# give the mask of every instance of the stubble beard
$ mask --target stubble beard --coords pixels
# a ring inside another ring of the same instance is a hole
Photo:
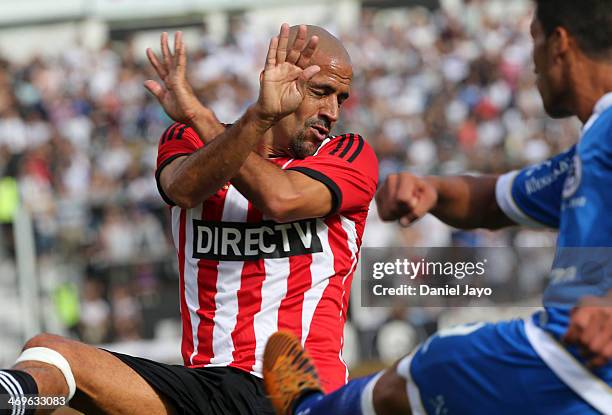
[[[306,127],[298,133],[294,139],[290,141],[289,148],[291,153],[295,158],[299,159],[303,159],[309,156],[312,156],[316,151],[314,144],[310,141],[306,139],[306,133],[309,127]]]
[[[318,124],[323,124],[329,131],[330,123],[317,118],[313,118],[306,121],[304,128],[300,130],[289,144],[289,149],[295,158],[299,159],[303,159],[314,154],[320,145],[308,140],[306,136],[311,126]]]

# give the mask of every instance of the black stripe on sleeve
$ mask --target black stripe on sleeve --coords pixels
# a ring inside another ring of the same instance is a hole
[[[339,154],[339,157],[342,158],[346,156],[346,155],[350,150],[353,144],[354,140],[354,135],[350,133],[348,143],[344,150]]]
[[[299,172],[306,175],[311,178],[321,182],[329,189],[332,195],[332,208],[329,214],[336,213],[340,207],[342,203],[342,193],[338,185],[334,181],[324,174],[316,170],[306,167],[297,166],[288,168],[287,170],[291,170]]]
[[[177,122],[172,129],[169,132],[167,136],[167,140],[165,141],[170,141],[173,137],[176,129],[179,125]]]
[[[364,146],[364,139],[359,135],[357,135],[358,141],[358,145],[356,149],[347,161],[350,163],[351,163],[358,157],[362,150]]]
[[[184,132],[187,127],[185,124],[179,131],[176,137],[176,140],[181,140]]]
[[[168,134],[170,130],[174,127],[176,123],[174,123],[167,127],[167,128],[162,135],[161,143],[164,144],[166,140]]]
[[[158,169],[156,170],[155,177],[158,191],[164,202],[171,206],[175,206],[176,205],[165,193],[162,188],[160,178],[162,170],[175,159],[182,156],[187,156],[192,153],[181,153],[173,155],[161,163]]]
[[[342,146],[346,138],[347,138],[345,134],[338,142],[338,143],[334,149],[330,153],[330,155],[335,155],[335,153],[337,153]]]

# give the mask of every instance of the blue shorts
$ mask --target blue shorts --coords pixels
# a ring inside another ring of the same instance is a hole
[[[462,326],[440,331],[424,343],[412,354],[399,363],[398,374],[407,379],[408,394],[414,415],[426,414],[435,415],[455,414],[486,415],[523,415],[540,414],[545,415],[612,414],[612,371],[609,366],[597,372],[597,376],[590,372],[559,344],[553,336],[536,326],[531,320],[517,320],[493,324],[480,323]]]

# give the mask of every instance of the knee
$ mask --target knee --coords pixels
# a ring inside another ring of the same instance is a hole
[[[28,340],[24,345],[22,353],[18,358],[14,367],[16,369],[28,372],[36,381],[40,393],[41,387],[43,392],[54,395],[68,395],[69,400],[74,396],[76,389],[76,385],[75,376],[71,370],[70,356],[78,356],[77,352],[73,350],[71,354],[71,345],[75,342],[56,335],[45,333],[41,333]],[[62,376],[65,381],[65,386],[60,380]]]
[[[22,350],[24,351],[31,348],[38,347],[44,347],[55,350],[59,352],[67,340],[60,336],[52,334],[46,333],[41,333],[33,337],[26,342]]]

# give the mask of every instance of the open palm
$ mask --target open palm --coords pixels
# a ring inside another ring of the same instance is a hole
[[[268,51],[265,67],[260,78],[260,91],[258,103],[264,115],[271,119],[278,120],[296,110],[304,98],[304,85],[310,78],[320,71],[320,67],[315,65],[309,65],[311,58],[317,47],[318,37],[313,35],[306,44],[307,27],[303,25],[300,26],[295,40],[290,50],[288,52],[289,28],[288,24],[282,24],[280,34],[271,39]]]
[[[161,44],[162,60],[149,48],[146,52],[149,60],[162,82],[161,84],[152,80],[147,80],[144,85],[158,100],[170,118],[178,122],[189,123],[196,117],[199,112],[207,110],[196,97],[186,77],[186,51],[181,32],[176,33],[174,39],[174,54],[171,53],[168,43],[168,34],[164,32],[161,36]]]

